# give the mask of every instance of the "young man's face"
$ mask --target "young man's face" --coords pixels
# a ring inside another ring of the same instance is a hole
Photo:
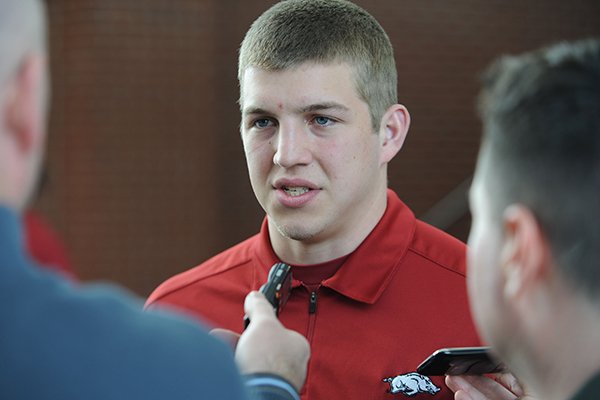
[[[306,63],[293,68],[280,71],[269,71],[253,67],[246,70],[242,82],[242,122],[241,131],[252,187],[259,202],[268,214],[270,221],[284,237],[309,243],[317,243],[332,239],[362,224],[369,224],[376,197],[385,196],[385,166],[381,161],[380,136],[373,132],[368,106],[357,94],[350,68],[345,64],[320,64]]]

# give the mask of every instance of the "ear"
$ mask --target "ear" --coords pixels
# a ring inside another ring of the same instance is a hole
[[[548,278],[551,266],[551,253],[549,244],[534,214],[527,207],[520,205],[510,205],[505,211],[503,217],[503,225],[505,237],[500,256],[501,265],[505,280],[504,294],[508,298],[516,299]]]
[[[381,122],[379,135],[381,140],[381,148],[380,165],[390,162],[402,147],[410,125],[410,115],[405,107],[399,104],[395,104],[388,109],[382,118]]]
[[[12,80],[8,85],[6,104],[4,109],[7,132],[13,137],[16,148],[21,152],[26,154],[38,148],[43,143],[45,128],[44,129],[45,118],[44,101],[43,97],[45,93],[44,80],[45,62],[42,56],[32,56],[24,59]]]

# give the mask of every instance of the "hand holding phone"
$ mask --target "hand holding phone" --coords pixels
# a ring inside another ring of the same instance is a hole
[[[273,307],[277,316],[287,301],[290,295],[292,278],[291,268],[288,264],[282,263],[277,263],[272,266],[268,276],[267,282],[260,287],[260,292],[264,294],[267,299]],[[244,329],[246,329],[250,321],[246,315],[244,318]]]
[[[502,372],[506,370],[504,364],[495,358],[491,352],[489,347],[464,347],[462,348],[445,348],[437,350],[418,366],[417,372],[423,375],[429,376],[452,375],[479,375]]]

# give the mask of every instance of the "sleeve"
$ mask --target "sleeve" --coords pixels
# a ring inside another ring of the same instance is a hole
[[[146,400],[191,399],[248,400],[243,379],[236,367],[231,347],[209,335],[197,322],[179,315],[162,311],[143,312],[140,301],[123,289],[100,284],[74,286],[46,271],[35,269],[36,282],[29,282],[28,295],[19,293],[21,307],[13,313],[13,325],[21,326],[18,337],[14,340],[16,349],[27,349],[25,355],[15,351],[13,372],[2,369],[0,381],[3,394],[7,394],[2,383],[10,381],[17,392],[9,392],[6,398],[35,399],[39,398],[100,400],[111,399],[142,399]],[[30,326],[38,329],[23,329]],[[37,384],[26,384],[26,380]]]
[[[300,400],[298,393],[290,383],[277,375],[267,374],[253,374],[245,376],[245,383],[251,400]]]

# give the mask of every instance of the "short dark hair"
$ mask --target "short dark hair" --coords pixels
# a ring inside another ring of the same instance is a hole
[[[587,294],[600,299],[600,40],[588,39],[570,43],[562,43],[520,56],[507,56],[492,65],[484,77],[484,86],[480,99],[480,110],[484,125],[484,134],[481,155],[485,161],[488,174],[484,177],[497,218],[509,204],[518,203],[526,205],[533,211],[550,243],[555,260],[565,277],[578,287],[586,290]]]
[[[269,70],[282,70],[294,67],[306,62],[322,63],[347,63],[353,70],[356,89],[359,95],[368,105],[374,131],[379,129],[380,120],[389,107],[397,102],[397,73],[393,51],[389,38],[375,18],[358,6],[346,0],[287,0],[277,3],[256,19],[246,34],[240,49],[238,71],[238,78],[241,84],[245,70],[249,67],[257,67]]]

